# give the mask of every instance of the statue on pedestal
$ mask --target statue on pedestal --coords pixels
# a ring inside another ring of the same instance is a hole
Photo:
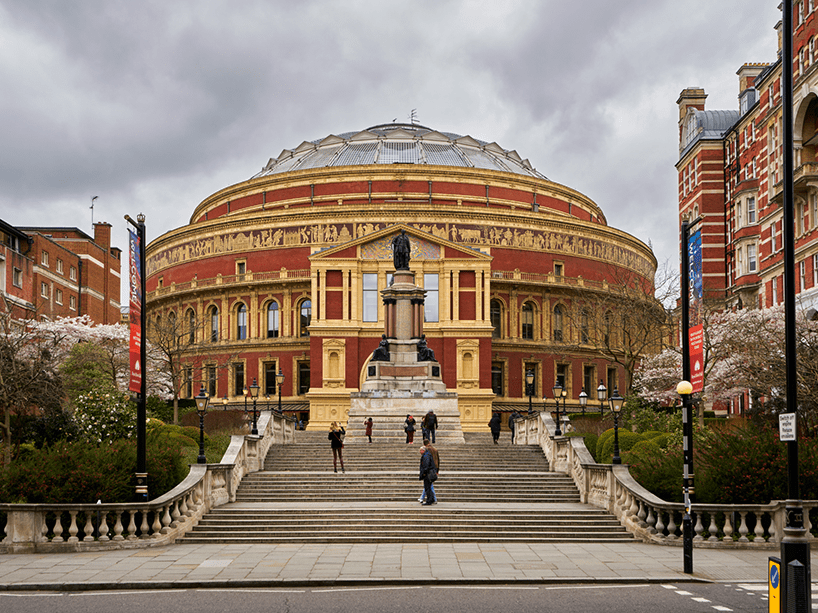
[[[374,350],[370,361],[389,361],[390,357],[387,338],[386,340],[386,334],[382,334],[382,338],[380,342],[378,347]]]
[[[426,339],[425,334],[422,334],[420,339],[417,344],[417,361],[420,362],[431,361],[436,362],[434,351],[428,348]]]
[[[404,229],[401,229],[400,234],[393,238],[391,243],[393,254],[393,261],[396,270],[409,270],[409,264],[411,248],[410,241],[406,235]]]

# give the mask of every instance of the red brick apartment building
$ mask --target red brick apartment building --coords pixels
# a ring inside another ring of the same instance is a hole
[[[120,285],[121,250],[111,246],[111,226],[103,222],[94,224],[94,238],[76,228],[14,227],[0,220],[0,233],[2,237],[0,271],[0,285],[6,298],[7,308],[21,309],[20,316],[36,316],[42,318],[72,317],[87,314],[98,324],[118,323],[120,319],[119,293]]]
[[[771,63],[747,63],[738,69],[738,108],[729,110],[706,110],[706,94],[703,88],[686,88],[678,98],[680,156],[677,164],[679,188],[679,219],[702,217],[703,265],[706,297],[729,308],[766,307],[783,303],[782,173],[781,80],[783,66],[789,64],[793,73],[793,102],[795,162],[794,178],[796,290],[798,306],[812,317],[818,316],[818,50],[815,45],[818,32],[818,13],[815,0],[799,0],[793,3],[793,56],[790,61],[781,63],[781,21],[774,28],[779,34],[778,57]]]

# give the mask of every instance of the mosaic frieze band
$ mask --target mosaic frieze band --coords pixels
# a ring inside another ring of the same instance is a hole
[[[653,267],[651,262],[629,249],[603,241],[561,232],[541,231],[511,227],[458,224],[415,224],[409,224],[418,230],[448,241],[476,246],[520,248],[594,258],[623,266],[647,276],[652,275]],[[147,274],[153,274],[168,266],[215,255],[234,252],[238,253],[258,249],[292,246],[316,246],[339,245],[381,230],[386,224],[368,222],[357,224],[319,224],[225,234],[192,240],[188,243],[163,250],[147,259]],[[363,247],[373,252],[365,259],[384,259],[391,256],[388,239],[384,238],[377,242],[385,244],[380,247]],[[435,255],[429,249],[436,246],[426,242],[423,250],[413,247],[412,259],[439,259],[439,252]]]

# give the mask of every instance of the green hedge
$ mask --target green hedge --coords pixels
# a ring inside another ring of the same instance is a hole
[[[31,449],[21,455],[7,468],[0,472],[0,501],[7,503],[65,503],[126,502],[134,499],[134,474],[136,470],[136,440],[120,440],[98,446],[80,442],[59,442],[42,449]],[[175,487],[187,474],[189,469],[181,454],[181,445],[171,437],[160,433],[147,436],[146,461],[149,478],[150,497],[155,498]]]

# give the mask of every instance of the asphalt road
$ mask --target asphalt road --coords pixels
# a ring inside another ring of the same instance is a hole
[[[513,613],[528,611],[563,613],[581,611],[612,613],[678,613],[732,611],[766,613],[768,609],[766,584],[710,584],[559,585],[527,586],[489,586],[483,587],[447,586],[287,589],[191,590],[80,592],[73,593],[39,592],[0,593],[0,610],[4,613],[135,613],[210,613],[264,611],[268,612],[307,613],[332,611],[358,613],[410,612],[415,613],[495,613],[499,611]]]

